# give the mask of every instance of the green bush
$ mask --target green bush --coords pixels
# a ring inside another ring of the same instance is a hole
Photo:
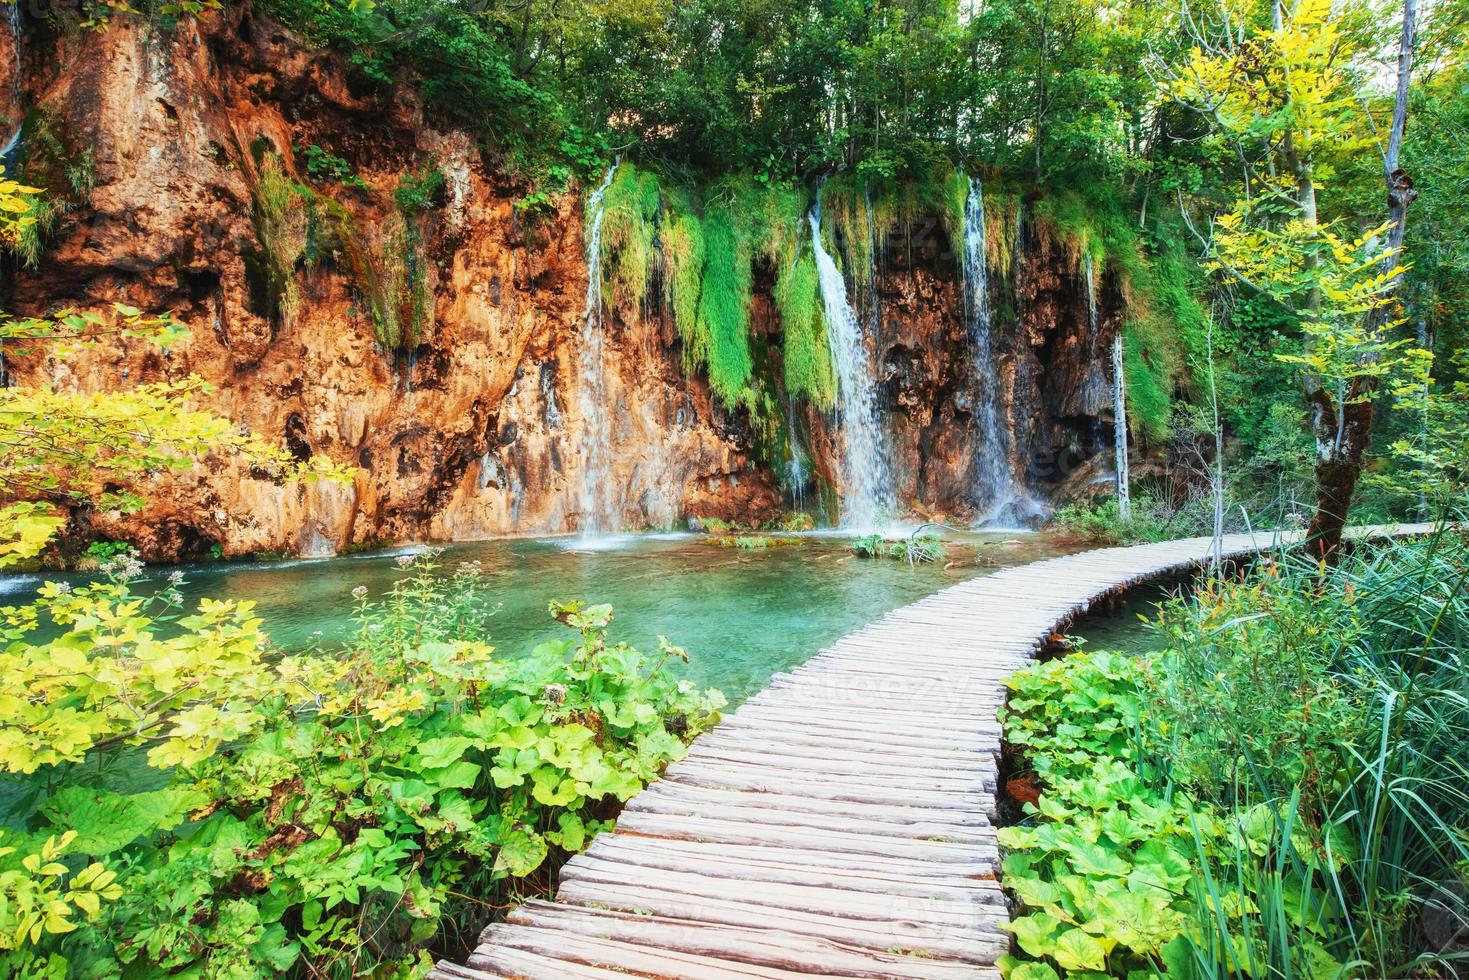
[[[1004,964],[1010,977],[1170,975],[1184,978],[1327,976],[1444,976],[1454,969],[1453,933],[1469,918],[1469,778],[1469,668],[1463,656],[1469,636],[1469,539],[1445,530],[1427,540],[1359,548],[1330,568],[1288,553],[1237,581],[1216,582],[1165,607],[1158,622],[1167,648],[1136,664],[1108,654],[1083,654],[1018,672],[1004,717],[1008,739],[1041,791],[1023,826],[1002,829],[1004,883],[1026,908],[1013,926],[1024,959]],[[1167,882],[1134,879],[1143,849],[1175,873]]]
[[[0,661],[8,702],[0,717],[0,766],[23,777],[24,798],[0,854],[0,964],[19,975],[394,975],[422,967],[429,945],[457,954],[458,936],[472,936],[495,908],[540,889],[560,862],[613,821],[617,807],[684,752],[684,741],[715,721],[723,698],[676,679],[664,664],[686,656],[665,641],[654,658],[606,638],[611,608],[570,603],[550,607],[576,638],[542,644],[524,656],[500,656],[484,640],[491,606],[473,567],[444,578],[427,557],[380,599],[358,598],[359,632],[343,649],[285,657],[273,656],[249,603],[204,602],[188,611],[171,589],[150,600],[136,597],[123,579],[75,590],[49,585],[35,606],[0,611],[8,639]],[[49,898],[51,867],[71,889]]]
[[[1013,694],[1002,715],[1008,742],[1023,752],[1024,762],[1044,788],[1036,802],[1024,805],[1028,825],[1001,828],[998,839],[1006,851],[1001,879],[1023,907],[1008,926],[1025,958],[1005,956],[1000,963],[1008,978],[1055,980],[1060,975],[1157,976],[1167,959],[1184,952],[1178,941],[1191,908],[1193,825],[1210,820],[1181,795],[1169,796],[1140,774],[1143,764],[1138,748],[1143,696],[1141,666],[1123,656],[1104,653],[1085,653],[1020,670],[1007,682]]]
[[[1177,536],[1174,523],[1152,499],[1144,495],[1134,494],[1132,501],[1133,512],[1131,518],[1121,519],[1117,497],[1107,497],[1097,501],[1076,501],[1056,511],[1051,518],[1053,526],[1095,544],[1104,545],[1116,545],[1162,541]]]
[[[852,550],[858,557],[871,558],[883,558],[906,561],[910,564],[934,563],[946,556],[946,549],[942,539],[934,533],[924,533],[900,539],[884,539],[880,534],[872,534],[859,537],[853,541]]]
[[[345,159],[335,156],[316,144],[309,144],[303,147],[296,147],[295,152],[304,158],[306,172],[311,179],[320,182],[336,182],[355,190],[367,190],[368,186],[353,170],[351,166]]]

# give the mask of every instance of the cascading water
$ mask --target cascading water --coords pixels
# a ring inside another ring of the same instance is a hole
[[[803,513],[806,507],[805,490],[810,477],[807,457],[801,448],[795,424],[795,408],[793,400],[788,407],[787,415],[789,458],[786,464],[786,476],[795,510]]]
[[[1111,389],[1114,426],[1114,462],[1120,514],[1124,519],[1130,515],[1130,488],[1123,337],[1120,328],[1114,338],[1111,353]],[[1087,306],[1090,350],[1089,363],[1096,364],[1100,318],[1098,305],[1095,263],[1089,251],[1083,259],[1083,272]]]
[[[862,530],[874,528],[894,508],[876,403],[875,379],[860,323],[850,304],[843,276],[822,243],[820,197],[818,190],[817,202],[808,216],[821,293],[838,388],[838,408],[842,434],[844,491],[841,504],[841,526]]]
[[[605,369],[601,258],[602,231],[605,195],[615,176],[619,163],[614,161],[601,184],[588,199],[585,207],[587,284],[579,359],[580,389],[580,413],[582,418],[580,482],[578,494],[579,528],[583,536],[600,535],[612,529],[617,520],[611,477],[611,427]]]
[[[1112,350],[1113,377],[1112,382],[1114,425],[1114,444],[1116,480],[1119,516],[1125,520],[1131,516],[1129,458],[1123,335],[1119,328],[1114,340]]]
[[[971,355],[976,374],[977,399],[976,416],[979,445],[975,460],[975,493],[985,524],[1013,517],[1014,506],[1021,497],[1010,462],[1011,436],[1002,422],[1001,387],[997,372],[998,360],[994,342],[989,294],[986,232],[982,182],[976,178],[970,178],[966,197],[962,264],[965,313],[971,344]]]

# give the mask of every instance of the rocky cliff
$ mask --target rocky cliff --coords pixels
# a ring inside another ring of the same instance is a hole
[[[490,155],[465,134],[435,129],[412,90],[363,96],[342,64],[241,5],[166,32],[118,18],[102,33],[53,35],[39,22],[0,38],[0,64],[28,86],[0,78],[11,128],[27,121],[16,156],[62,201],[39,262],[8,268],[6,308],[27,313],[122,302],[150,310],[175,309],[193,337],[164,355],[140,343],[68,360],[11,358],[11,379],[93,389],[199,373],[214,385],[210,407],[304,456],[319,453],[360,467],[354,484],[281,485],[215,459],[182,476],[159,477],[141,514],[79,513],[76,534],[130,539],[153,559],[274,551],[320,554],[383,541],[577,531],[583,524],[589,426],[604,432],[612,524],[627,528],[672,526],[693,515],[757,522],[777,515],[797,489],[778,460],[761,457],[747,419],[716,404],[702,379],[685,375],[675,333],[657,311],[607,315],[596,399],[588,398],[582,347],[588,276],[580,195],[566,195],[529,217],[514,206],[527,190],[500,175]],[[971,507],[975,455],[986,452],[974,429],[975,374],[952,247],[937,221],[917,235],[909,225],[888,244],[871,299],[883,413],[900,501],[952,514]],[[1014,268],[1013,300],[999,316],[1002,354],[994,366],[1012,439],[1009,464],[1038,495],[1099,446],[1106,380],[1099,373],[1115,316],[1091,330],[1073,261],[1031,233]],[[798,444],[827,486],[840,490],[832,417],[798,408]],[[757,289],[754,329],[779,340],[767,302]]]

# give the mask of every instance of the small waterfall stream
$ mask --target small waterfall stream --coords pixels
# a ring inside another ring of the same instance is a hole
[[[841,526],[856,529],[874,529],[894,507],[876,402],[876,390],[874,374],[861,325],[851,305],[843,276],[822,242],[820,197],[819,190],[816,204],[808,215],[824,310],[838,385],[838,402],[843,448],[843,494],[841,504]]]
[[[975,459],[975,494],[982,516],[979,523],[991,523],[1007,517],[1020,497],[1010,460],[1011,436],[1003,422],[998,361],[993,334],[989,290],[985,216],[982,181],[978,178],[970,178],[965,206],[962,263],[965,318],[969,331],[977,392],[976,418],[979,443]]]
[[[1120,516],[1126,519],[1130,514],[1130,488],[1123,335],[1119,326],[1111,348],[1111,389],[1114,426],[1114,464]],[[1099,332],[1099,315],[1095,263],[1091,253],[1087,251],[1083,260],[1083,272],[1087,306],[1089,337],[1091,349],[1090,363],[1095,364],[1097,359],[1097,343]]]
[[[806,507],[805,491],[810,478],[809,462],[805,452],[801,448],[795,421],[795,401],[791,399],[788,405],[787,418],[787,435],[789,450],[789,458],[786,464],[786,475],[790,493],[797,512],[805,512]]]
[[[605,365],[601,254],[604,197],[615,176],[619,163],[614,161],[600,185],[587,200],[584,212],[588,282],[582,321],[582,334],[579,355],[581,434],[578,500],[579,528],[582,536],[596,536],[615,529],[617,514],[611,481],[611,407],[608,402]]]
[[[1112,346],[1112,391],[1113,397],[1115,466],[1119,516],[1125,520],[1131,516],[1129,458],[1123,335],[1119,328]]]

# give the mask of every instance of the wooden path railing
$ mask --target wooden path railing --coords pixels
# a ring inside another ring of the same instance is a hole
[[[485,931],[467,967],[442,962],[432,974],[440,980],[489,978],[793,978],[810,975],[920,978],[999,977],[994,961],[1009,948],[995,828],[1001,729],[995,713],[1006,697],[1006,676],[1032,659],[1048,637],[1103,596],[1207,561],[1210,538],[1103,549],[1011,568],[948,588],[847,636],[769,686],[695,741],[687,757],[629,802],[616,827],[563,867],[556,902],[530,901]],[[1224,539],[1224,557],[1243,558],[1274,546],[1279,537],[1234,535]],[[1405,527],[1358,534],[1422,533],[1427,527]]]

